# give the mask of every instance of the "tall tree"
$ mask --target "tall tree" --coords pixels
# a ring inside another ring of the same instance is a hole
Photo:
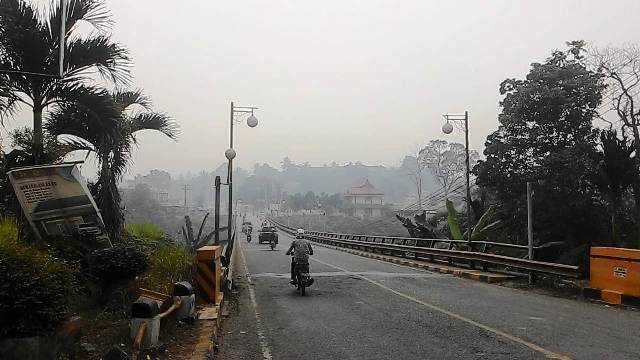
[[[636,154],[640,154],[640,47],[636,44],[630,44],[617,47],[593,48],[590,54],[590,61],[605,78],[607,85],[607,100],[601,109],[601,117],[606,121],[606,114],[613,111],[623,132],[630,134]],[[640,181],[632,182],[635,205],[635,221],[638,228],[636,235],[636,242],[640,247]],[[640,156],[634,156],[636,179],[640,179]]]
[[[448,196],[465,176],[466,172],[466,151],[464,145],[457,143],[450,143],[444,140],[431,140],[419,153],[419,160],[434,176],[444,191],[444,198]],[[477,161],[479,157],[478,153],[474,150],[470,150],[470,166],[472,167]]]
[[[598,158],[597,173],[594,174],[594,181],[608,198],[611,232],[611,243],[618,246],[620,235],[618,228],[618,214],[622,206],[623,196],[626,192],[637,180],[638,175],[635,165],[635,147],[623,133],[619,138],[617,130],[610,129],[600,133],[600,142],[601,150],[598,154]]]
[[[69,0],[65,20],[65,30],[63,76],[60,80],[55,76],[44,76],[39,74],[58,74],[58,58],[60,43],[60,27],[62,20],[61,1],[54,1],[47,14],[40,11],[29,2],[24,0],[1,0],[0,5],[0,69],[4,70],[0,75],[0,121],[12,115],[23,105],[31,108],[33,116],[34,161],[41,164],[43,148],[43,111],[52,106],[64,102],[74,101],[80,97],[93,93],[102,93],[98,90],[85,85],[96,71],[105,79],[121,86],[129,82],[129,57],[126,49],[120,45],[113,42],[104,32],[111,22],[102,0]],[[100,31],[83,37],[78,26],[84,21]]]
[[[473,170],[477,175],[477,184],[490,190],[495,194],[500,207],[500,214],[509,230],[508,234],[513,240],[524,239],[526,232],[526,182],[531,181],[538,183],[536,193],[536,208],[545,209],[536,213],[536,235],[543,240],[566,240],[575,244],[597,236],[596,221],[592,221],[597,207],[593,203],[591,194],[593,190],[585,180],[585,176],[592,171],[597,135],[592,123],[597,107],[601,102],[604,86],[601,75],[586,69],[583,56],[584,42],[570,42],[568,51],[554,51],[545,63],[534,63],[525,80],[507,79],[500,86],[500,93],[505,96],[501,102],[502,110],[498,130],[488,136],[484,152],[486,159],[479,162]]]
[[[114,114],[96,113],[92,107],[83,103],[74,102],[61,104],[57,110],[51,114],[46,127],[48,133],[58,136],[69,135],[79,139],[66,143],[77,145],[76,149],[87,150],[96,154],[100,169],[94,190],[95,198],[111,237],[118,238],[123,224],[123,216],[120,204],[121,200],[117,187],[130,162],[133,148],[137,143],[136,133],[146,130],[157,131],[172,139],[176,138],[178,131],[176,123],[167,115],[163,113],[153,112],[150,99],[139,90],[135,91],[116,91],[111,94],[113,106],[118,111]],[[114,128],[104,129],[105,124]]]
[[[420,151],[418,150],[411,156],[406,156],[402,163],[409,163],[408,172],[407,174],[415,187],[417,196],[417,208],[420,213],[423,209],[422,195],[423,189],[423,180],[426,164],[420,160]]]

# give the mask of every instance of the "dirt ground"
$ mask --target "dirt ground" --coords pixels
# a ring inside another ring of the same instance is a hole
[[[62,358],[71,359],[99,359],[113,347],[117,346],[131,356],[132,341],[129,335],[129,318],[119,314],[103,313],[90,317],[83,317],[84,327],[83,325],[80,339],[72,349],[72,353]],[[170,317],[162,322],[162,328],[158,345],[151,349],[143,350],[141,359],[191,359],[191,354],[197,340],[197,325],[184,322],[178,322]]]

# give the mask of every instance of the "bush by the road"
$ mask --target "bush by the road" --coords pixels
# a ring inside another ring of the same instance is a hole
[[[52,256],[45,251],[34,246],[23,244],[17,240],[17,227],[11,219],[3,218],[0,222],[0,318],[2,322],[0,329],[0,338],[15,337],[25,337],[45,334],[51,332],[65,320],[68,314],[72,295],[75,289],[75,279],[73,267],[63,261]]]
[[[148,269],[141,280],[140,286],[147,289],[164,293],[169,294],[174,283],[182,280],[193,282],[192,276],[195,268],[194,256],[185,247],[175,244],[166,244],[157,248],[150,256],[150,264]]]
[[[140,278],[139,286],[143,288],[168,294],[175,282],[186,280],[187,281],[193,282],[192,276],[195,268],[195,263],[193,255],[186,247],[178,243],[153,224],[143,223],[144,224],[132,223],[126,225],[126,230],[132,237],[128,242],[142,247],[149,258],[149,265],[147,269]]]
[[[145,272],[148,267],[149,261],[148,255],[138,246],[127,244],[119,244],[111,248],[96,250],[89,257],[89,268],[90,272],[98,281],[103,288],[133,279],[137,276]]]

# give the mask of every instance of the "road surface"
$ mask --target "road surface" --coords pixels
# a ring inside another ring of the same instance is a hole
[[[223,324],[219,339],[218,359],[534,359],[556,358],[567,359],[639,359],[640,313],[603,305],[552,297],[411,268],[353,255],[315,245],[310,264],[316,282],[302,298],[289,283],[289,257],[284,255],[292,239],[281,231],[279,245],[275,251],[270,251],[268,245],[257,245],[257,237],[249,244],[241,237],[241,252],[237,253],[237,301],[232,307],[231,315]]]

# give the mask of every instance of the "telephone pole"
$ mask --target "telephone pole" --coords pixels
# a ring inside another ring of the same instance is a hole
[[[190,190],[189,186],[185,184],[184,186],[183,184],[184,196],[184,207],[186,210],[187,206],[187,191]]]

